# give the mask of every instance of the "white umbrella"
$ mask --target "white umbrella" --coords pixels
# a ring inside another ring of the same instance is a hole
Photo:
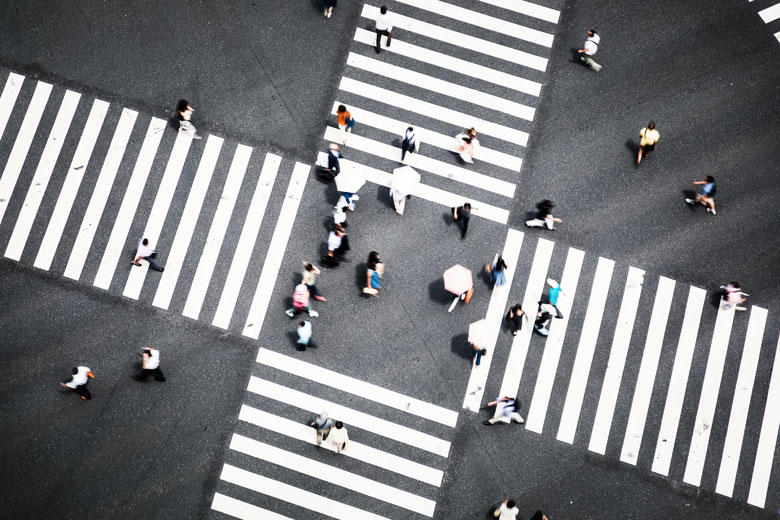
[[[468,342],[481,349],[486,347],[488,340],[487,322],[483,319],[473,322],[469,325]]]
[[[336,187],[338,192],[356,193],[366,182],[362,175],[353,169],[344,168],[335,178]]]
[[[419,184],[421,177],[419,173],[409,166],[402,166],[393,170],[393,173],[390,184],[391,189],[404,195],[404,196],[411,193],[416,185]]]

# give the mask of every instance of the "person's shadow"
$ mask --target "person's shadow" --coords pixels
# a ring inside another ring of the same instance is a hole
[[[429,283],[428,290],[430,300],[443,305],[450,304],[455,297],[455,295],[449,292],[444,289],[443,280],[440,278]]]
[[[570,49],[572,57],[570,61],[570,62],[579,64],[579,65],[583,67],[588,68],[588,66],[581,58],[581,54],[577,51],[579,51],[579,49],[575,47],[570,48]]]
[[[468,342],[468,333],[463,333],[452,337],[451,342],[451,351],[460,357],[471,361],[472,357],[471,348]]]

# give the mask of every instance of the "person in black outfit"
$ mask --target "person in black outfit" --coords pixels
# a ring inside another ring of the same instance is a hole
[[[471,207],[470,203],[466,202],[462,207],[458,207],[452,208],[454,220],[460,221],[461,227],[461,239],[465,238],[468,228],[471,212]]]
[[[513,336],[517,335],[518,331],[520,331],[522,326],[522,319],[524,312],[520,304],[517,304],[510,308],[505,318],[508,321],[512,324],[512,332]]]

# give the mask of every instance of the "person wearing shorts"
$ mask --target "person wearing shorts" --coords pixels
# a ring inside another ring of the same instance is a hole
[[[709,213],[716,215],[714,199],[716,188],[714,176],[708,175],[703,181],[695,181],[693,185],[701,185],[700,193],[696,195],[695,199],[686,198],[685,202],[690,205],[693,205],[697,203],[704,205]]]
[[[660,137],[660,133],[655,128],[655,122],[650,121],[647,127],[640,130],[640,146],[637,159],[637,166],[639,165],[643,157],[649,157],[649,154],[655,149]]]

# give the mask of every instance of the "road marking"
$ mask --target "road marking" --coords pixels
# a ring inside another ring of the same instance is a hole
[[[547,47],[552,47],[553,35],[548,33],[532,29],[451,4],[438,0],[396,0],[402,3],[446,17],[451,18],[461,23],[466,23],[515,38]]]
[[[179,220],[179,224],[172,244],[166,257],[165,270],[162,274],[152,304],[158,308],[168,309],[184,261],[203,205],[224,140],[210,134],[206,143],[182,214]]]
[[[40,246],[34,263],[35,267],[48,271],[55,255],[77,194],[86,171],[110,103],[95,99],[92,106],[60,193]]]
[[[285,516],[270,511],[216,492],[211,507],[214,510],[230,516],[244,520],[254,520],[261,518],[264,520],[293,520],[289,517]]]
[[[407,154],[405,164],[445,178],[507,197],[513,198],[515,190],[515,184],[472,171],[461,167],[418,154]],[[394,146],[370,139],[357,134],[353,134],[348,137],[349,147],[392,161],[398,162],[400,158],[400,149]],[[340,130],[331,126],[327,126],[323,138],[335,143],[340,143],[342,139]]]
[[[573,248],[569,248],[560,284],[566,295],[561,295],[557,306],[563,315],[562,319],[553,321],[550,327],[549,335],[546,341],[528,414],[525,429],[541,434],[543,430],[544,423],[565,337],[567,326],[575,296],[585,252]],[[531,326],[530,320],[527,325]]]
[[[485,3],[502,8],[550,22],[556,24],[558,23],[560,12],[556,10],[523,0],[517,0],[511,3],[504,0],[479,0]]]
[[[151,246],[156,247],[164,224],[193,138],[182,131],[178,133],[157,191],[142,237],[148,239]],[[141,268],[133,267],[130,271],[123,292],[123,296],[138,300],[149,266],[147,262],[142,262]]]
[[[458,413],[428,402],[422,401],[388,389],[309,363],[261,347],[258,352],[256,362],[318,383],[345,392],[454,428],[458,418]]]
[[[4,254],[8,258],[18,261],[21,256],[44,195],[80,100],[82,94],[67,90],[62,101],[53,125],[24,200],[22,208],[16,219],[15,225]]]
[[[780,337],[778,340],[767,395],[764,406],[764,412],[753,469],[747,503],[761,508],[765,507],[765,502],[772,470],[780,422],[780,407],[776,406],[780,399]]]
[[[659,361],[663,345],[663,341],[674,294],[675,280],[660,276],[645,342],[639,373],[637,378],[622,447],[620,461],[636,465],[640,449]]]
[[[728,348],[735,309],[725,310],[719,308],[712,338],[704,379],[702,385],[698,408],[691,440],[683,481],[694,486],[700,486],[712,424],[716,408],[719,389]]]
[[[408,96],[383,88],[342,76],[339,86],[340,90],[347,91],[372,100],[453,125],[456,132],[464,128],[478,128],[480,133],[492,136],[525,147],[529,137],[528,133],[482,119]]]
[[[443,477],[443,472],[434,468],[373,448],[350,439],[349,449],[341,453],[344,455],[361,461],[440,488]],[[246,405],[242,405],[238,419],[309,444],[316,445],[316,435],[311,427]]]
[[[313,413],[318,414],[327,409],[332,417],[337,417],[347,424],[376,434],[438,455],[447,458],[449,454],[450,443],[431,435],[331,402],[304,393],[257,377],[251,376],[248,387],[248,391],[258,394]]]
[[[225,329],[229,327],[230,323],[241,288],[255,245],[256,241],[273,188],[282,157],[267,152],[263,165],[246,218],[244,222],[240,236],[213,320],[212,325]]]
[[[398,28],[453,45],[496,58],[544,72],[547,66],[548,60],[542,57],[483,39],[411,18],[393,12],[393,25]],[[380,13],[379,8],[365,4],[361,16],[375,21]]]
[[[164,131],[167,124],[165,120],[152,117],[139,153],[106,247],[92,285],[108,290],[116,269],[117,263],[126,245],[127,236],[133,220]],[[95,188],[95,193],[102,192],[97,196],[103,201],[98,208],[101,214],[111,188],[110,184],[101,184],[99,179],[99,187]],[[78,252],[80,258],[79,273],[88,252],[88,247],[96,230],[88,231],[90,241],[85,244],[86,248]],[[116,171],[109,172],[112,181]],[[75,244],[71,259],[77,253]],[[96,213],[90,216],[96,216],[99,222],[100,214]],[[93,200],[101,202],[93,194]],[[87,220],[85,215],[85,221],[82,225],[82,230]],[[118,162],[121,157],[116,157]],[[97,226],[98,222],[93,225]]]
[[[588,449],[601,455],[605,452],[624,368],[642,288],[644,275],[644,271],[633,267],[629,267],[621,305],[615,330],[607,368],[604,378]]]
[[[519,388],[527,353],[534,327],[533,326],[538,306],[544,286],[555,243],[539,237],[532,264],[531,269],[528,275],[526,290],[522,304],[523,310],[527,313],[528,319],[524,326],[513,339],[512,345],[505,369],[498,397],[508,396],[513,397],[517,395]],[[495,411],[496,415],[500,413],[498,406]]]
[[[780,41],[780,31],[779,31],[774,34],[774,35],[776,39],[777,39],[779,43]]]
[[[15,105],[19,93],[25,78],[24,76],[11,72],[7,79],[0,97],[0,138],[2,138],[9,119]]]
[[[25,161],[50,95],[53,85],[39,81],[36,87],[2,174],[0,178],[0,223],[2,221]]]
[[[766,24],[774,21],[780,18],[780,2],[774,5],[764,9],[758,12],[758,14]]]
[[[355,519],[368,520],[389,520],[388,518],[379,516],[360,509],[272,479],[250,472],[228,464],[224,464],[220,477],[221,480],[234,484],[321,514],[342,520],[351,520]]]
[[[472,204],[472,216],[477,216],[503,224],[507,223],[509,214],[508,210],[477,201],[473,199],[439,189],[425,184],[421,183],[416,185],[411,194],[416,197],[436,203],[448,208],[456,207],[468,202]],[[361,175],[369,182],[389,188],[392,174],[365,165],[344,159],[341,159],[340,163],[343,171],[346,167],[360,171]],[[319,152],[317,162],[320,164],[327,164],[327,153]]]
[[[296,161],[285,196],[273,235],[269,244],[261,272],[242,334],[253,339],[258,339],[276,282],[306,183],[311,166]]]
[[[737,475],[740,456],[757,367],[761,351],[761,345],[767,318],[767,310],[763,308],[752,306],[733,398],[716,487],[716,492],[729,497],[732,496]]]
[[[432,518],[435,507],[435,501],[413,494],[319,461],[299,455],[281,448],[234,433],[229,448],[253,457],[332,484],[337,485],[375,499],[389,503],[401,508],[427,516]]]
[[[446,135],[415,125],[387,117],[349,104],[349,110],[352,116],[363,125],[369,126],[397,135],[402,136],[409,126],[413,126],[421,144],[430,145],[452,152],[457,153],[456,140],[450,135]],[[520,173],[522,158],[487,148],[481,144],[476,148],[474,159],[493,164]],[[338,106],[347,103],[337,100],[333,104],[331,114],[336,116]]]
[[[235,151],[224,187],[205,242],[187,298],[182,314],[187,317],[198,320],[203,304],[232,214],[251,156],[252,148],[239,144]]]
[[[668,476],[671,462],[691,365],[695,349],[697,335],[706,294],[705,290],[691,286],[689,292],[668,389],[652,467],[653,472]]]
[[[442,53],[404,42],[393,37],[393,46],[385,47],[387,51],[434,66],[445,69],[519,92],[539,97],[542,84],[537,82]],[[425,85],[431,80],[420,81],[422,74],[417,75],[412,71],[399,67],[395,67],[401,71],[394,73],[393,78],[419,87],[433,89]],[[358,27],[354,37],[355,41],[371,46],[375,46],[377,34]],[[533,121],[534,109],[520,104],[522,115],[517,117]],[[465,94],[464,100],[474,103],[481,104]],[[432,78],[439,84],[435,87],[441,89],[441,84],[446,82]],[[456,85],[462,93],[467,88]],[[442,93],[452,96],[444,88]],[[374,73],[386,75],[381,72]],[[482,97],[478,95],[475,99]]]

